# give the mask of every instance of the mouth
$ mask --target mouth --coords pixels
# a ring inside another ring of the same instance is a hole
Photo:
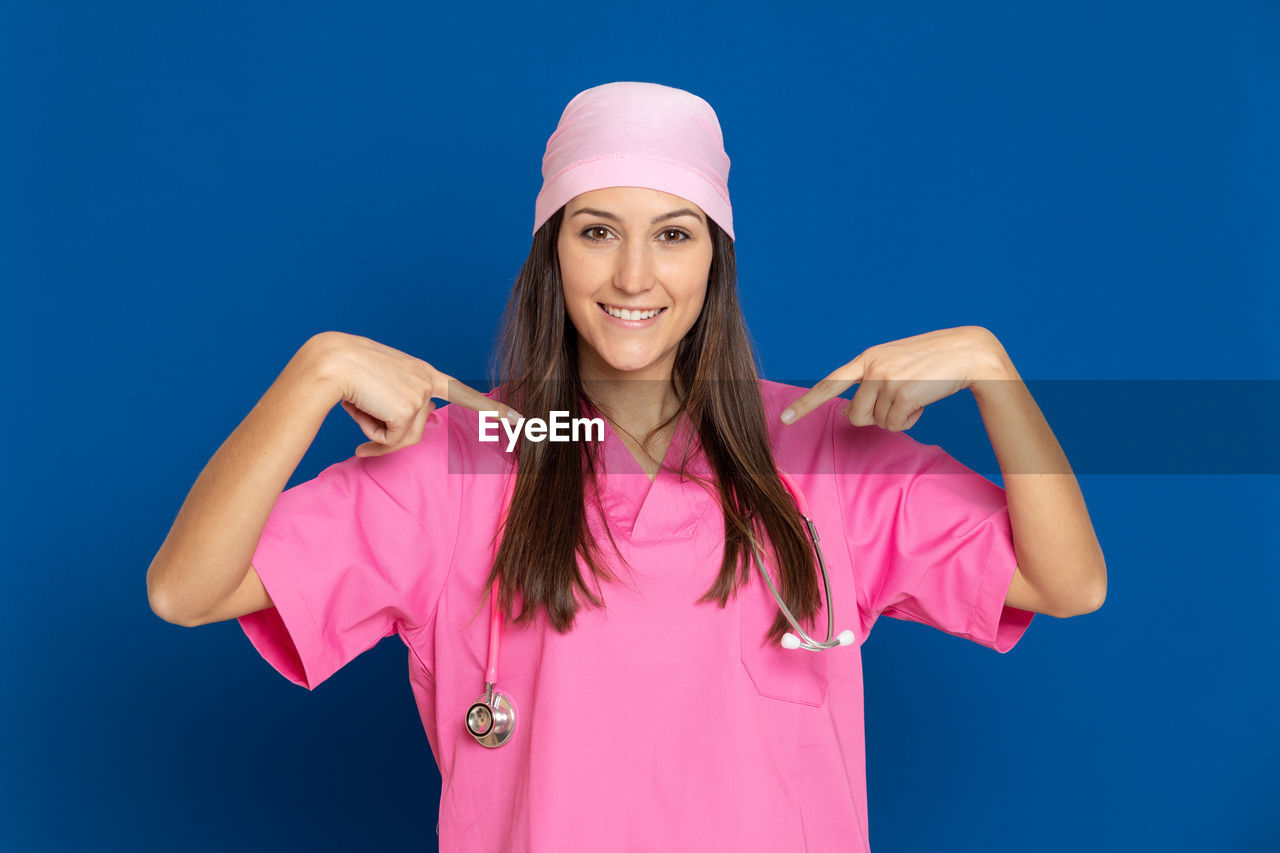
[[[642,308],[628,309],[597,302],[598,307],[610,318],[629,324],[646,324],[650,321],[655,319],[667,310],[666,306],[659,308]]]

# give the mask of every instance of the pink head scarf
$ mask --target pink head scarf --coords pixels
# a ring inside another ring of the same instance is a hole
[[[721,129],[715,112],[705,100],[684,90],[653,83],[615,82],[587,89],[574,97],[564,109],[556,130],[549,138],[542,161],[543,184],[535,203],[534,234],[560,207],[579,194],[608,187],[627,186],[650,188],[676,195],[696,204],[733,240],[732,212],[727,184],[730,161],[724,150]]]

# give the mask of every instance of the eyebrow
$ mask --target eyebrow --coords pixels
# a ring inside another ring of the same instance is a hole
[[[693,216],[705,224],[701,215],[689,208],[683,208],[651,219],[651,225],[673,218],[686,215]],[[588,214],[621,223],[621,218],[607,211],[590,208],[581,208],[574,212],[570,218],[582,214]]]

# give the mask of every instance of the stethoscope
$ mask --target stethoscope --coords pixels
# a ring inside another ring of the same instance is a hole
[[[496,690],[498,657],[503,615],[497,605],[498,583],[496,579],[490,593],[491,620],[484,694],[467,709],[465,722],[467,730],[482,746],[495,748],[506,743],[514,733],[516,722],[516,709],[510,697]],[[817,651],[854,644],[855,634],[847,629],[835,635],[835,623],[828,572],[819,543],[819,538],[803,493],[786,472],[778,468],[779,477],[796,502],[813,544],[822,574],[826,596],[828,623],[827,640],[816,641],[805,632],[784,602],[763,564],[759,550],[753,541],[752,550],[756,565],[783,614],[800,636],[787,631],[780,642],[783,648]],[[507,479],[502,515],[506,514],[514,490],[515,478],[514,472]],[[501,522],[494,546],[494,559],[500,546],[502,526]]]

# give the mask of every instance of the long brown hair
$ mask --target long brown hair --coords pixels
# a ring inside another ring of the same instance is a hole
[[[723,608],[738,585],[751,582],[751,542],[755,540],[767,563],[778,568],[779,593],[799,622],[810,621],[820,606],[814,551],[796,505],[777,474],[767,432],[754,352],[738,302],[734,242],[708,217],[713,252],[706,297],[699,318],[677,347],[672,379],[679,406],[654,432],[664,429],[684,412],[714,474],[714,482],[685,470],[692,448],[681,452],[678,472],[717,496],[724,518],[724,551],[718,578],[700,601],[716,600]],[[587,525],[587,491],[598,499],[596,442],[519,441],[516,482],[500,546],[485,587],[500,578],[498,603],[508,622],[527,624],[543,606],[553,627],[562,634],[572,628],[580,597],[592,606],[603,606],[579,570],[578,555],[590,568],[597,586],[601,577],[616,581]],[[554,410],[582,418],[588,403],[600,409],[584,390],[578,366],[578,336],[565,307],[556,246],[564,211],[563,206],[535,233],[531,250],[513,286],[490,367],[494,397],[527,417],[546,417]],[[768,636],[775,642],[791,627],[779,610]],[[618,551],[605,514],[600,512],[612,545]],[[521,599],[520,613],[513,616],[515,598]]]

